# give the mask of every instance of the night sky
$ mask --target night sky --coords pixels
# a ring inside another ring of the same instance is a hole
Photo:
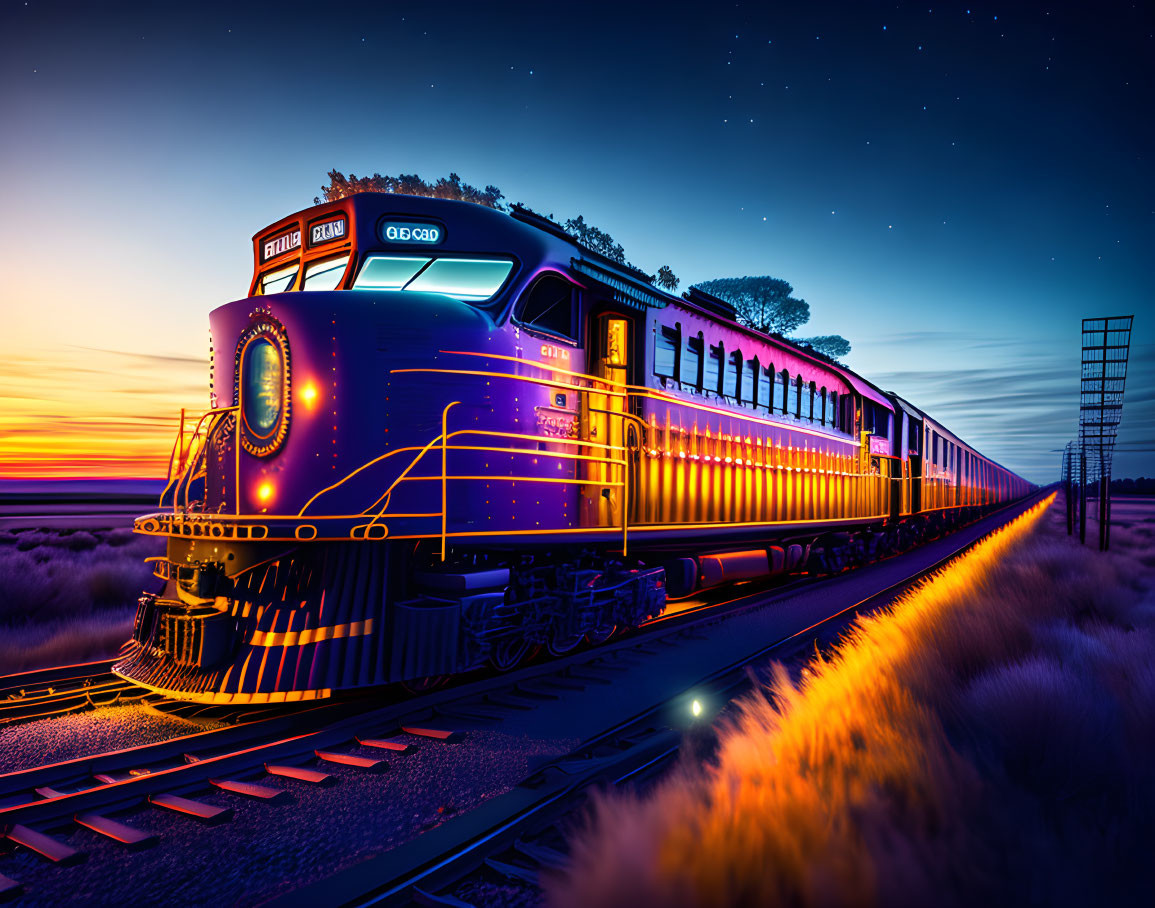
[[[789,280],[813,310],[800,335],[840,333],[852,341],[851,367],[932,412],[974,446],[1038,483],[1057,478],[1060,447],[1077,431],[1079,319],[1132,312],[1138,317],[1115,475],[1155,475],[1155,178],[1155,24],[1143,4],[704,4],[697,8],[624,4],[69,4],[4,0],[0,22],[0,191],[6,203],[0,223],[0,475],[144,473],[168,455],[168,418],[181,406],[206,405],[207,311],[247,292],[253,232],[311,203],[330,170],[460,176],[562,219],[580,214],[624,244],[629,259],[650,271],[668,263],[686,285],[724,275],[769,274]]]

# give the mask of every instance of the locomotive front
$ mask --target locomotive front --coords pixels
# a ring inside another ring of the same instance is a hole
[[[450,412],[457,427],[492,433],[516,428],[516,403],[483,378],[463,384],[460,369],[438,368],[463,357],[513,357],[519,352],[516,332],[501,329],[503,307],[529,281],[550,250],[504,215],[469,204],[402,197],[356,196],[284,219],[254,238],[255,266],[250,296],[212,311],[211,408],[194,418],[183,415],[160,511],[137,519],[137,532],[167,537],[167,554],[153,566],[166,585],[160,594],[142,596],[128,649],[113,671],[152,689],[209,702],[256,703],[322,698],[336,690],[422,677],[433,670],[413,636],[455,646],[457,627],[436,609],[387,609],[386,602],[403,602],[411,566],[444,557],[446,522],[444,451]],[[466,496],[452,512],[456,524],[502,526],[495,512],[516,520],[516,506],[502,507],[496,493],[483,502]],[[484,474],[493,457],[481,450],[457,472]],[[471,372],[483,373],[489,360],[479,359]],[[537,502],[544,509],[557,508],[559,501]]]

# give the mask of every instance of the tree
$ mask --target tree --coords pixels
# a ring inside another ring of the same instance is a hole
[[[851,345],[844,337],[837,335],[827,335],[796,339],[797,343],[807,346],[833,360],[838,360],[850,353]]]
[[[567,233],[574,237],[582,246],[611,260],[620,264],[626,264],[625,254],[623,246],[615,242],[609,234],[585,222],[581,214],[564,222],[563,227]]]
[[[504,211],[504,194],[497,187],[490,185],[480,189],[462,181],[458,174],[451,172],[447,178],[439,178],[433,183],[427,183],[418,174],[400,174],[395,177],[375,173],[370,177],[359,177],[351,173],[347,176],[336,170],[328,172],[329,184],[321,187],[322,196],[314,198],[314,204],[335,201],[359,192],[380,192],[465,201]]]
[[[788,334],[809,320],[810,314],[809,305],[805,300],[793,297],[793,287],[786,281],[768,276],[717,279],[701,283],[697,287],[734,305],[739,322],[762,332],[782,336],[786,339],[805,346],[826,358],[836,361],[850,352],[852,346],[846,339],[838,335],[817,336],[809,338],[788,338]]]
[[[786,281],[768,276],[712,279],[697,285],[701,290],[734,304],[739,322],[765,333],[786,334],[809,320],[809,305],[805,300],[792,297],[793,287]]]
[[[668,265],[664,265],[659,268],[655,281],[658,286],[669,291],[675,291],[681,282]]]

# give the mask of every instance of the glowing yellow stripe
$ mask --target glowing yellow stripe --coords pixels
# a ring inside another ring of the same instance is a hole
[[[346,624],[335,625],[297,631],[277,632],[254,632],[249,644],[256,646],[268,647],[279,646],[301,646],[322,641],[350,637],[367,636],[373,632],[373,618]]]

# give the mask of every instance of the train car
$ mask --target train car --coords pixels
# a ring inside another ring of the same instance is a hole
[[[347,689],[401,682],[416,684],[490,664],[506,670],[543,645],[556,655],[638,625],[664,611],[669,600],[724,583],[801,570],[833,572],[896,551],[1030,490],[1028,483],[966,445],[927,414],[832,361],[740,325],[728,303],[693,289],[680,297],[658,290],[644,274],[583,249],[556,224],[521,208],[506,213],[463,202],[369,193],[305,209],[257,233],[249,296],[211,312],[210,405],[204,413],[182,414],[160,509],[136,520],[136,532],[167,538],[167,554],[153,565],[165,589],[140,601],[131,641],[114,671],[157,692],[209,702],[264,703],[322,698]]]

